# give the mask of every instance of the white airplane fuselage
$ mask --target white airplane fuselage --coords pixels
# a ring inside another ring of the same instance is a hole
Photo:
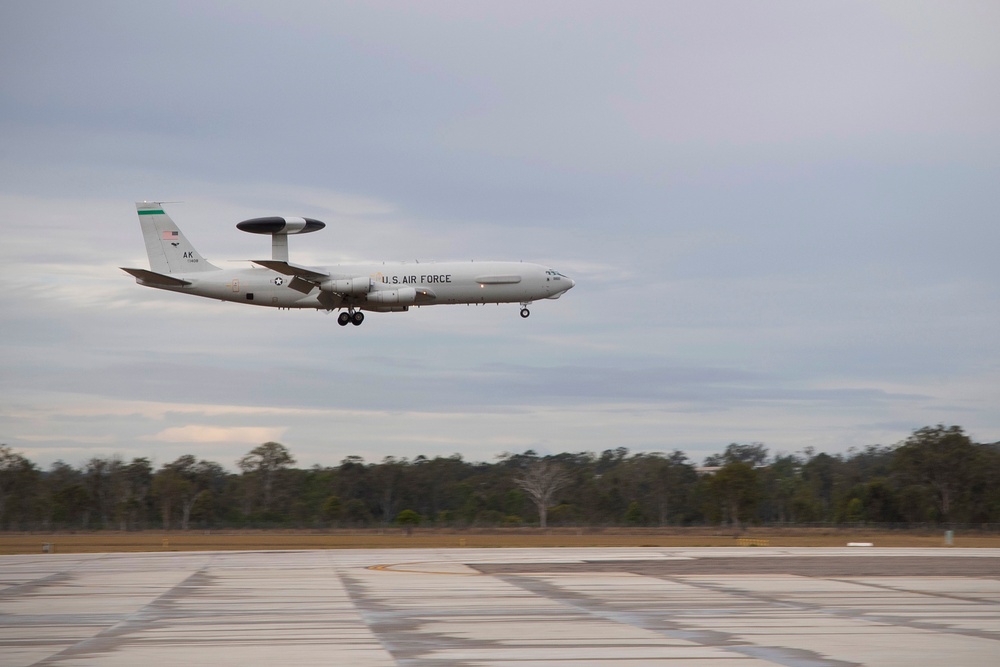
[[[575,284],[572,280],[544,266],[527,262],[473,261],[469,262],[416,262],[343,265],[321,267],[330,274],[330,280],[350,280],[360,277],[372,279],[371,289],[364,294],[349,295],[316,288],[305,294],[289,286],[294,277],[264,268],[223,269],[190,273],[171,273],[170,276],[189,283],[185,285],[163,285],[137,278],[139,284],[181,293],[260,306],[283,308],[308,308],[328,310],[353,306],[363,310],[381,311],[400,310],[409,305],[528,303],[538,300],[558,298]],[[417,294],[411,301],[407,292],[399,292],[412,287]],[[377,302],[367,297],[385,294],[386,300]]]
[[[521,303],[521,317],[529,317],[528,305],[537,300],[558,298],[575,284],[573,280],[553,269],[534,263],[502,261],[436,262],[389,262],[318,267],[302,266],[288,262],[287,235],[312,232],[324,228],[324,223],[308,218],[259,218],[242,222],[237,226],[244,231],[272,236],[272,259],[253,260],[250,268],[221,268],[212,264],[199,254],[157,202],[138,202],[137,211],[151,269],[123,268],[141,285],[194,296],[280,309],[307,308],[330,311],[344,309],[337,321],[360,325],[365,316],[360,311],[403,312],[414,306],[461,304]]]

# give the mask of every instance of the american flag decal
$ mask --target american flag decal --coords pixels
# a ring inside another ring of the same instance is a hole
[[[176,240],[179,235],[179,231],[163,231],[161,236],[162,240]]]

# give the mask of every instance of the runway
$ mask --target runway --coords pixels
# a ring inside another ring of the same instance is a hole
[[[736,548],[343,550],[0,556],[0,666],[274,665],[553,667],[692,665],[699,667],[846,667],[852,665],[997,665],[1000,654],[1000,549],[802,549]]]

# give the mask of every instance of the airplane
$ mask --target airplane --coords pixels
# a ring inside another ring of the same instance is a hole
[[[326,224],[310,217],[263,217],[242,221],[236,225],[241,231],[272,236],[272,259],[250,260],[256,267],[228,269],[211,264],[196,250],[158,202],[135,202],[151,269],[122,267],[139,285],[220,300],[281,309],[306,308],[327,311],[341,310],[337,320],[341,326],[362,324],[366,312],[406,312],[412,306],[455,304],[521,303],[521,318],[530,316],[529,306],[536,300],[559,298],[576,283],[555,269],[533,263],[502,261],[434,262],[390,262],[322,267],[303,266],[288,261],[288,236],[322,230]]]

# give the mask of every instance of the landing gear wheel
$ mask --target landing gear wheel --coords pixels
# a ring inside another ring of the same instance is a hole
[[[363,322],[365,317],[363,312],[359,311],[355,311],[350,317],[351,321],[355,326],[360,326]]]
[[[351,315],[346,312],[341,312],[338,317],[338,324],[341,326],[346,326],[351,320]]]
[[[525,307],[523,308],[522,308],[520,312],[520,317],[525,318],[529,317],[530,313],[529,309]]]

